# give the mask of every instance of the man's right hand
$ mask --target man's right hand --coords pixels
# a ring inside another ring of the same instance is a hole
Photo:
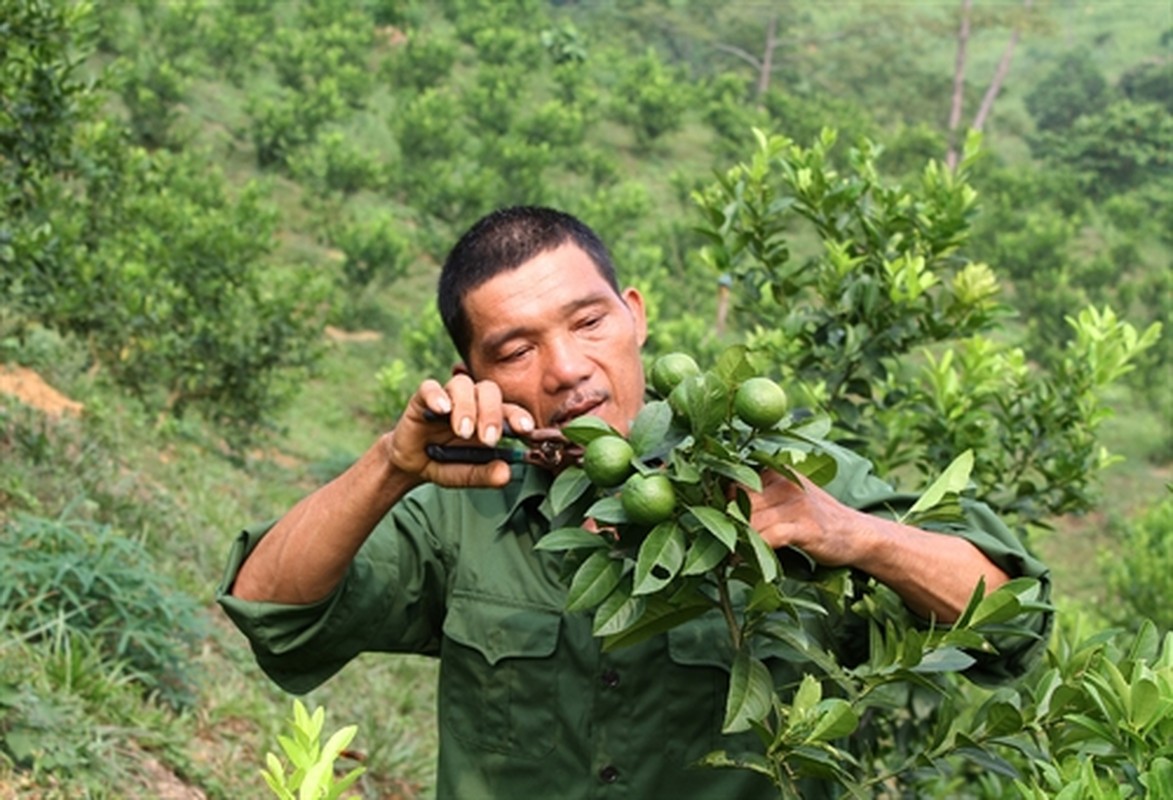
[[[534,419],[523,407],[503,401],[499,387],[491,381],[475,381],[466,374],[456,374],[445,386],[432,379],[424,381],[413,396],[395,427],[385,439],[387,457],[392,467],[421,481],[428,481],[447,486],[505,486],[510,480],[510,468],[503,460],[482,464],[442,463],[430,459],[426,452],[427,445],[476,444],[492,447],[498,443],[506,424],[516,433],[527,434],[535,429]]]
[[[510,467],[503,460],[479,465],[435,462],[426,453],[427,444],[495,445],[506,422],[514,432],[527,433],[534,430],[533,416],[519,406],[503,402],[499,388],[491,382],[476,382],[461,373],[443,386],[432,379],[422,382],[394,429],[382,435],[351,467],[329,483],[304,498],[274,525],[243,563],[231,592],[242,599],[297,604],[313,603],[327,596],[339,583],[362,544],[393,505],[417,484],[429,481],[448,486],[504,486],[510,479]]]

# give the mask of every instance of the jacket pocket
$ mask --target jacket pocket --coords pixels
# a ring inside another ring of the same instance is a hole
[[[452,598],[443,626],[439,696],[439,714],[443,726],[463,743],[484,750],[515,756],[538,758],[547,754],[555,747],[557,688],[561,669],[556,655],[562,615],[557,611],[511,604],[498,598],[457,594]]]

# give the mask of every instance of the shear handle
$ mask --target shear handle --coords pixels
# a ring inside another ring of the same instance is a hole
[[[425,452],[431,460],[440,463],[486,464],[496,460],[501,460],[511,463],[518,463],[525,460],[525,454],[517,450],[509,448],[468,446],[456,445],[441,445],[433,443],[425,446]]]

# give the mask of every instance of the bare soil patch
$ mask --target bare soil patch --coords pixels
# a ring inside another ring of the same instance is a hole
[[[331,341],[343,343],[367,343],[380,341],[383,335],[377,331],[364,330],[356,331],[349,331],[328,325],[325,328],[326,337]]]
[[[79,416],[85,406],[69,398],[52,387],[35,371],[22,366],[0,365],[0,393],[15,397],[26,405],[35,408],[52,417],[59,418],[65,415]]]

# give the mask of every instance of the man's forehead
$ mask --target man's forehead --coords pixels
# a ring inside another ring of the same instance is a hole
[[[470,304],[480,305],[480,298],[511,295],[521,299],[529,299],[557,288],[571,289],[599,282],[611,288],[611,284],[603,271],[583,249],[570,241],[559,246],[545,250],[513,268],[503,269],[468,289],[463,298],[466,312]],[[619,295],[612,287],[612,294]]]
[[[620,297],[587,254],[577,247],[566,246],[545,252],[514,269],[499,273],[469,292],[464,300],[473,346],[490,346],[508,338],[511,330],[520,335],[539,319],[559,318],[571,315],[583,307],[622,301]]]

